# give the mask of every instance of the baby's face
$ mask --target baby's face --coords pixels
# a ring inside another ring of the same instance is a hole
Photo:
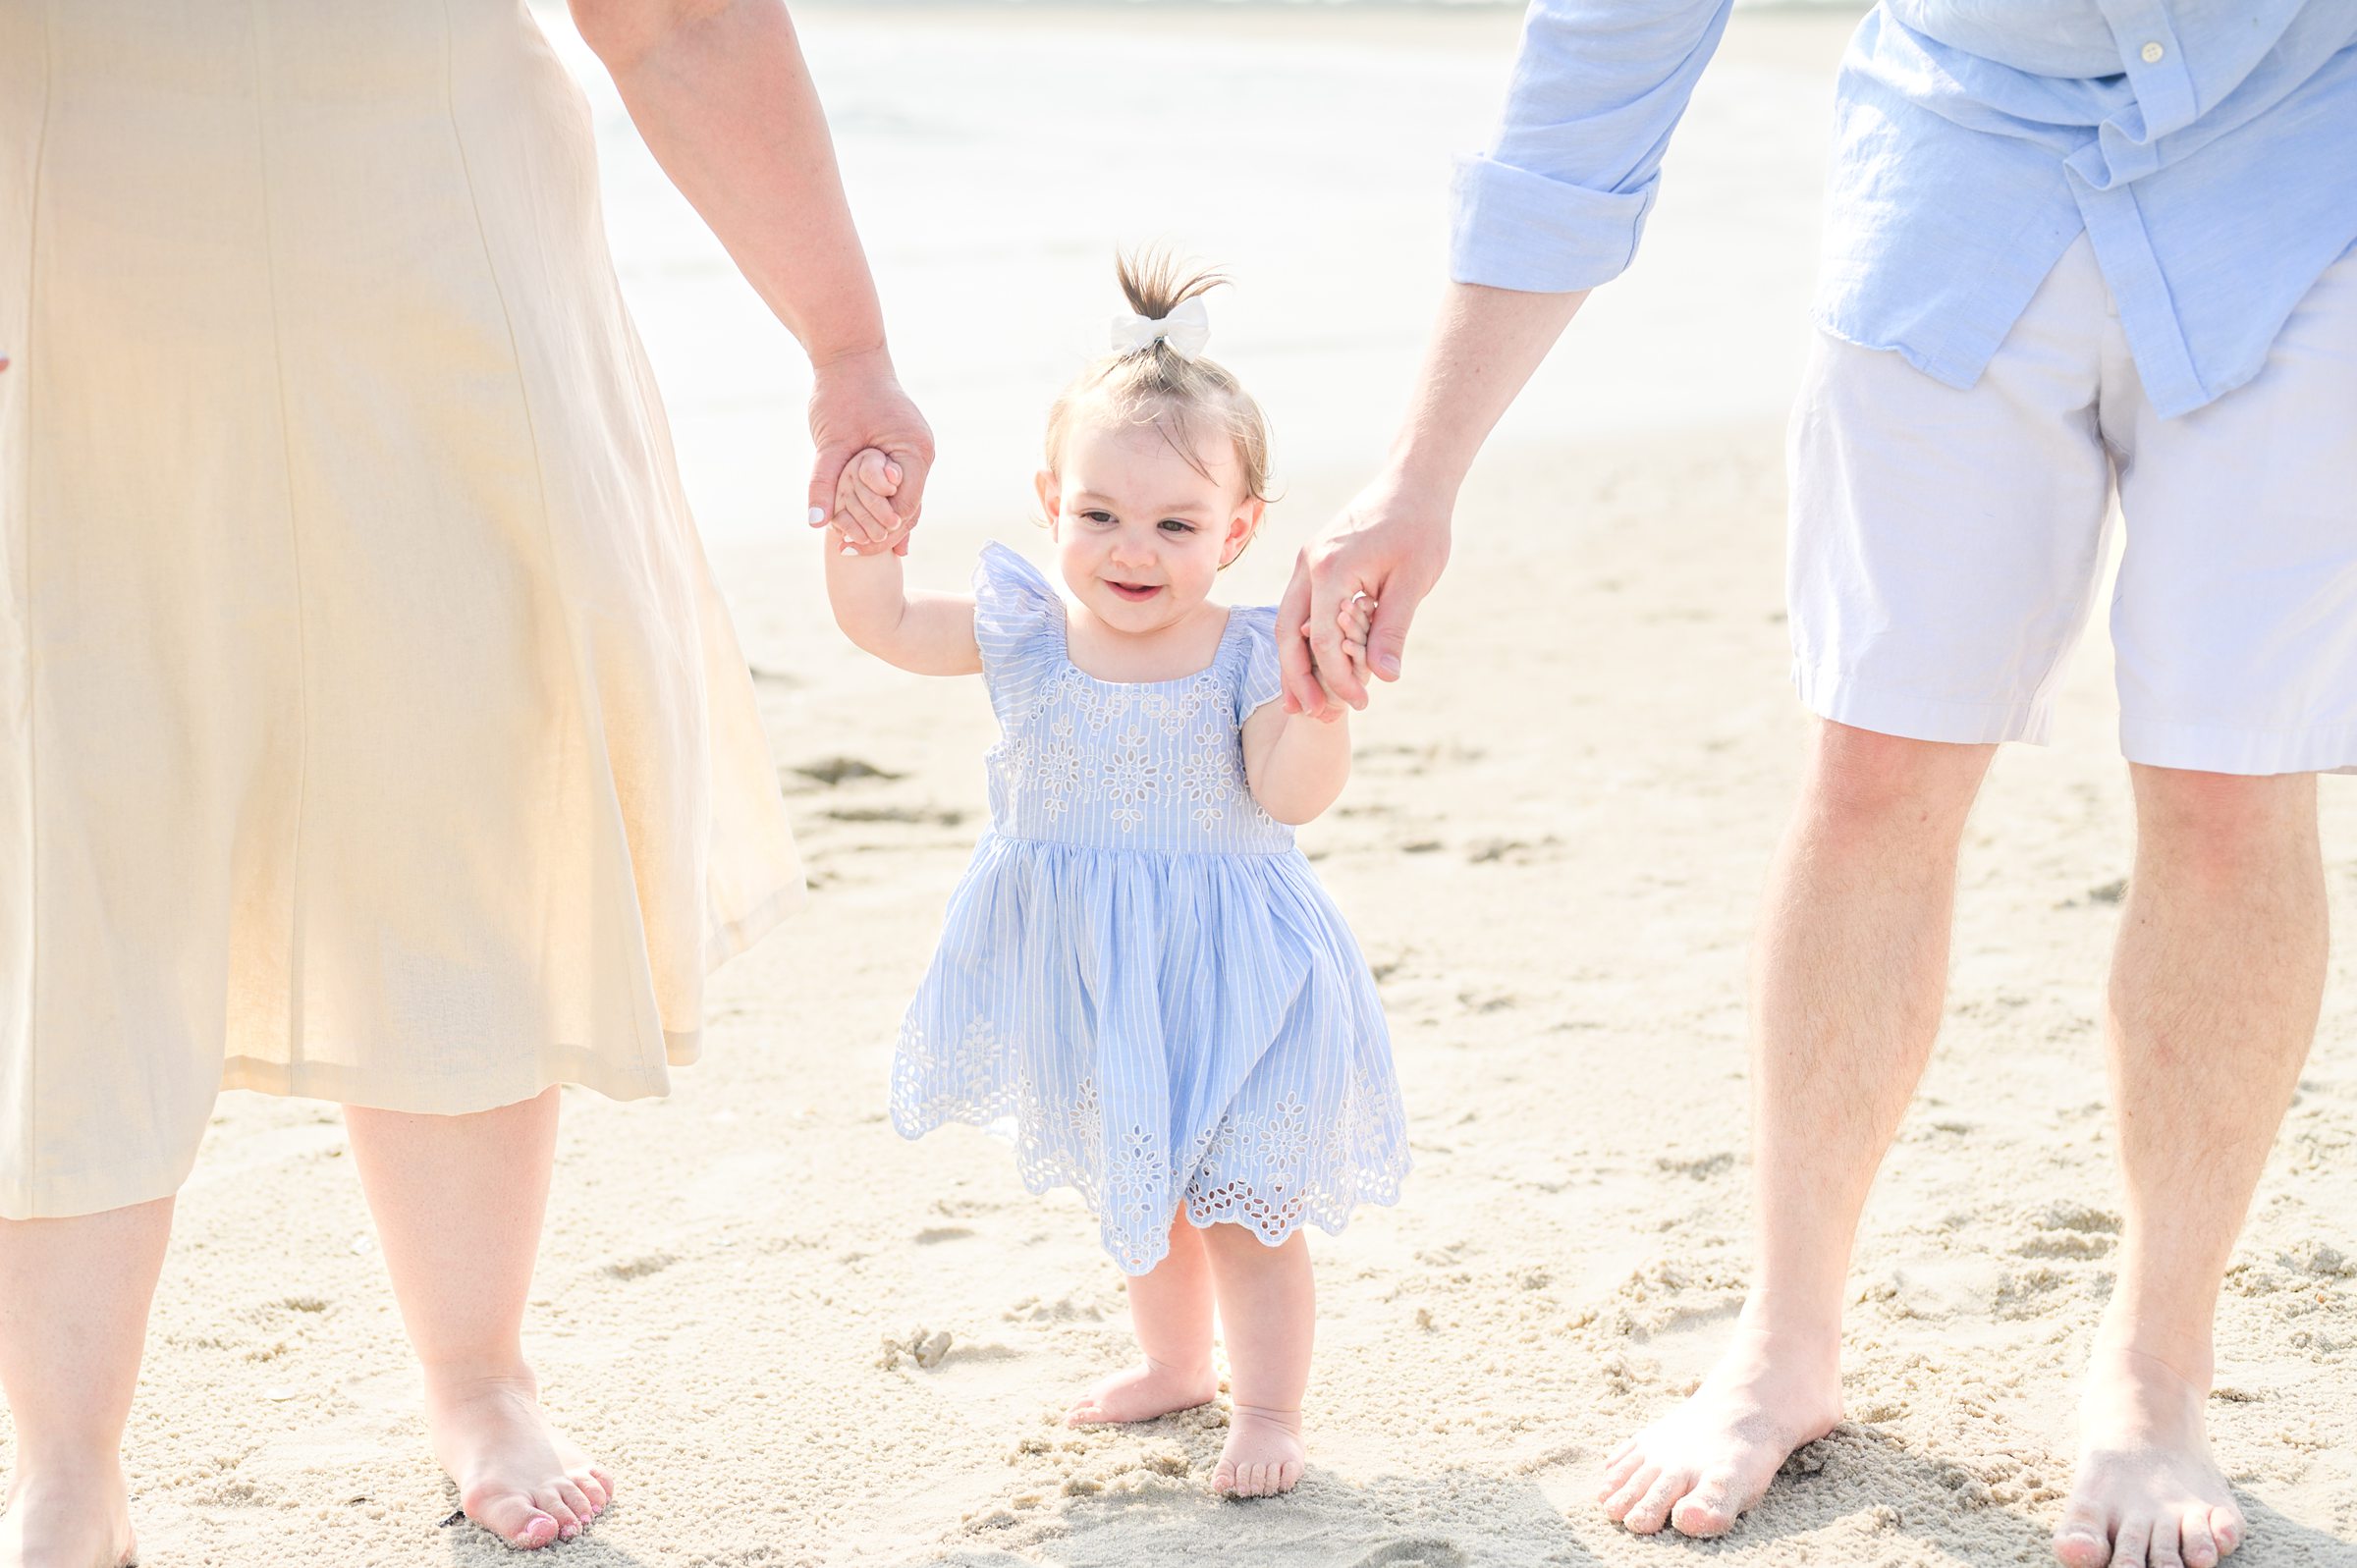
[[[1039,475],[1040,497],[1057,540],[1059,561],[1066,583],[1085,608],[1119,631],[1147,634],[1177,624],[1206,601],[1219,568],[1240,549],[1260,519],[1262,503],[1244,495],[1241,470],[1231,441],[1222,433],[1207,435],[1192,465],[1157,428],[1079,423],[1064,444],[1062,470]]]

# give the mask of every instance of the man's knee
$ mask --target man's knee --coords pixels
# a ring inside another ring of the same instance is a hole
[[[2243,776],[2137,766],[2133,771],[2139,838],[2148,850],[2164,853],[2193,873],[2228,882],[2281,864],[2286,855],[2312,855],[2316,833],[2315,775]]]
[[[1884,837],[1894,832],[1952,837],[1960,832],[1994,747],[1926,741],[1886,734],[1821,720],[1815,728],[1803,808],[1815,828],[1839,836]]]

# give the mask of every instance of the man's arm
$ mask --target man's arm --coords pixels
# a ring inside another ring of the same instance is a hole
[[[1536,294],[1453,282],[1450,287],[1411,394],[1409,410],[1393,442],[1386,466],[1302,553],[1277,619],[1287,711],[1324,717],[1329,711],[1328,690],[1351,707],[1365,707],[1367,688],[1343,641],[1337,612],[1354,593],[1364,591],[1377,602],[1363,666],[1387,680],[1398,679],[1412,612],[1440,577],[1448,560],[1452,517],[1458,490],[1483,442],[1567,325],[1587,294]]]
[[[1528,15],[1504,116],[1490,151],[1460,163],[1454,182],[1451,286],[1385,468],[1301,555],[1279,613],[1279,646],[1288,710],[1322,715],[1329,703],[1311,660],[1339,699],[1363,708],[1367,687],[1342,650],[1336,611],[1360,590],[1379,601],[1366,661],[1376,676],[1398,679],[1411,617],[1446,566],[1455,496],[1483,442],[1561,335],[1589,290],[1626,269],[1658,189],[1660,158],[1723,31],[1732,0],[1538,0]]]

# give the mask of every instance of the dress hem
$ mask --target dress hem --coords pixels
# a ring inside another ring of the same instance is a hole
[[[585,1046],[557,1046],[535,1053],[526,1070],[466,1094],[420,1092],[418,1086],[390,1084],[383,1074],[357,1074],[320,1062],[283,1063],[248,1055],[227,1055],[220,1087],[285,1098],[310,1099],[402,1112],[443,1115],[474,1114],[534,1099],[554,1086],[580,1085],[617,1102],[654,1098],[669,1092],[669,1067],[690,1065],[700,1056],[701,1028],[663,1032],[663,1052],[652,1065],[618,1065]],[[197,1151],[192,1147],[184,1161],[159,1160],[129,1170],[120,1164],[27,1183],[0,1198],[0,1218],[11,1220],[76,1217],[138,1205],[178,1194],[194,1167]],[[742,953],[799,908],[807,893],[799,879],[784,885],[740,919],[710,931],[705,948],[707,973]]]
[[[1220,1216],[1199,1217],[1181,1190],[1173,1206],[1174,1218],[1182,1218],[1198,1231],[1223,1223],[1236,1224],[1272,1250],[1287,1243],[1296,1233],[1313,1226],[1331,1237],[1343,1234],[1360,1208],[1395,1208],[1400,1201],[1405,1179],[1413,1170],[1413,1158],[1402,1148],[1396,1162],[1387,1162],[1382,1168],[1386,1180],[1366,1185],[1336,1213],[1306,1213],[1281,1226],[1275,1235],[1244,1219]],[[1018,1158],[1016,1175],[1027,1194],[1036,1197],[1062,1187],[1079,1195],[1092,1219],[1104,1223],[1085,1180],[1077,1174],[1050,1170],[1039,1174],[1024,1169]],[[898,1117],[893,1118],[894,1131],[911,1143],[946,1126],[960,1125],[983,1131],[1000,1115],[985,1119],[952,1113],[933,1120],[904,1124]],[[1168,1258],[1167,1229],[1161,1242],[1143,1268],[1132,1270],[1107,1246],[1106,1255],[1126,1277],[1141,1277]]]

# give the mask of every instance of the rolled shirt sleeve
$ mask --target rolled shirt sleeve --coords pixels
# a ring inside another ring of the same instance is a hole
[[[1535,0],[1529,9],[1502,121],[1488,152],[1459,160],[1453,181],[1452,275],[1455,281],[1525,292],[1565,293],[1592,288],[1621,273],[1632,258],[1659,185],[1659,162],[1724,29],[1733,0]]]

